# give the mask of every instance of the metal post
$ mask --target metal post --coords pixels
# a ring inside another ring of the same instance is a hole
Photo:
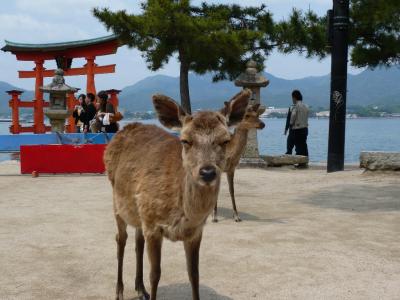
[[[332,38],[331,78],[330,108],[329,129],[328,156],[327,172],[343,171],[344,167],[345,128],[346,106],[347,66],[348,50],[348,35],[349,13],[349,0],[333,0],[333,7]]]

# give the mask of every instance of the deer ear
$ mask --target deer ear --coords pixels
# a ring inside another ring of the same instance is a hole
[[[266,106],[260,105],[257,111],[257,115],[259,116],[263,114],[266,110]]]
[[[178,129],[182,128],[183,120],[188,114],[183,110],[181,106],[172,99],[166,96],[159,94],[157,94],[152,97],[154,107],[157,113],[158,118],[161,124],[168,128],[172,129],[173,128]]]
[[[257,112],[260,106],[260,105],[261,104],[257,103],[253,105],[253,111],[256,112]]]
[[[224,101],[224,106],[221,110],[220,108],[220,113],[224,115],[225,116],[227,116],[229,114],[229,110],[230,102],[228,101]]]
[[[251,90],[247,89],[245,89],[240,92],[233,97],[229,102],[225,102],[225,106],[220,111],[226,118],[228,122],[228,126],[231,126],[236,124],[240,122],[242,119],[246,111],[251,94]]]

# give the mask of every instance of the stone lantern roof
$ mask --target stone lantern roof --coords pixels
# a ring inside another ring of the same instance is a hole
[[[55,69],[55,75],[53,78],[51,83],[40,88],[43,92],[52,93],[65,93],[76,92],[80,89],[79,88],[75,88],[65,84],[65,80],[63,76],[65,72],[61,69],[57,69],[56,71]]]
[[[269,84],[269,80],[265,78],[262,74],[258,72],[256,62],[252,60],[251,60],[247,62],[245,72],[239,75],[239,77],[235,80],[235,84],[236,86],[247,87],[265,87]]]

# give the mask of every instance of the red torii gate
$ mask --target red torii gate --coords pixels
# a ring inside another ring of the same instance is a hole
[[[35,63],[35,68],[31,71],[18,71],[20,78],[35,78],[35,99],[31,101],[21,101],[19,97],[22,91],[11,90],[7,92],[13,97],[10,101],[10,107],[12,108],[13,124],[10,128],[10,132],[16,134],[22,132],[44,133],[51,130],[50,126],[45,126],[43,108],[49,105],[43,98],[43,93],[40,89],[43,84],[44,77],[54,77],[54,70],[46,70],[43,66],[45,61],[56,59],[57,67],[64,69],[64,76],[86,75],[87,79],[86,86],[86,92],[96,94],[95,81],[95,74],[115,73],[115,64],[102,66],[95,65],[95,60],[97,56],[115,54],[120,44],[116,35],[113,35],[104,37],[78,41],[58,43],[40,44],[28,44],[5,41],[6,45],[1,50],[10,52],[16,56],[17,60],[24,61],[31,61]],[[18,112],[19,107],[33,107],[34,111],[34,125],[30,127],[22,127],[19,125]],[[86,58],[86,63],[83,67],[77,68],[71,68],[73,58]],[[118,105],[118,96],[119,90],[107,90],[114,105]],[[76,102],[74,95],[70,93],[68,101],[68,108],[73,109]],[[69,117],[69,121],[68,132],[74,132],[73,117]]]

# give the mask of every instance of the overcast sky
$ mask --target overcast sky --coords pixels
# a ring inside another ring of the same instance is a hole
[[[132,0],[16,0],[12,1],[2,1],[0,8],[0,47],[4,46],[4,40],[31,43],[45,43],[60,42],[94,38],[111,34],[92,15],[90,10],[94,7],[108,7],[113,10],[125,9],[130,12],[140,13],[139,5],[140,1]],[[125,47],[120,47],[116,55],[102,56],[96,59],[96,64],[116,64],[116,74],[96,75],[96,85],[97,89],[121,88],[134,83],[148,76],[159,74],[174,76],[179,76],[179,66],[174,58],[163,69],[153,73],[147,69],[139,51]],[[280,77],[290,79],[327,74],[330,70],[330,57],[321,61],[315,59],[306,59],[296,54],[286,55],[274,53],[266,60],[266,71]],[[294,7],[302,9],[312,9],[322,16],[332,5],[332,0],[215,0],[206,2],[223,3],[233,3],[249,5],[260,5],[264,2],[273,14],[276,21],[286,18]],[[34,89],[34,79],[19,79],[17,70],[31,70],[34,66],[32,62],[18,62],[14,55],[0,51],[0,81],[4,81],[25,89]],[[80,76],[66,78],[68,84],[81,88],[85,88],[85,78]],[[86,61],[76,58],[73,62],[73,66],[78,67],[83,65]],[[46,60],[45,68],[54,68],[56,63]],[[357,73],[362,70],[349,68],[350,73]],[[197,4],[203,1],[192,1]],[[50,81],[47,77],[45,84]]]

